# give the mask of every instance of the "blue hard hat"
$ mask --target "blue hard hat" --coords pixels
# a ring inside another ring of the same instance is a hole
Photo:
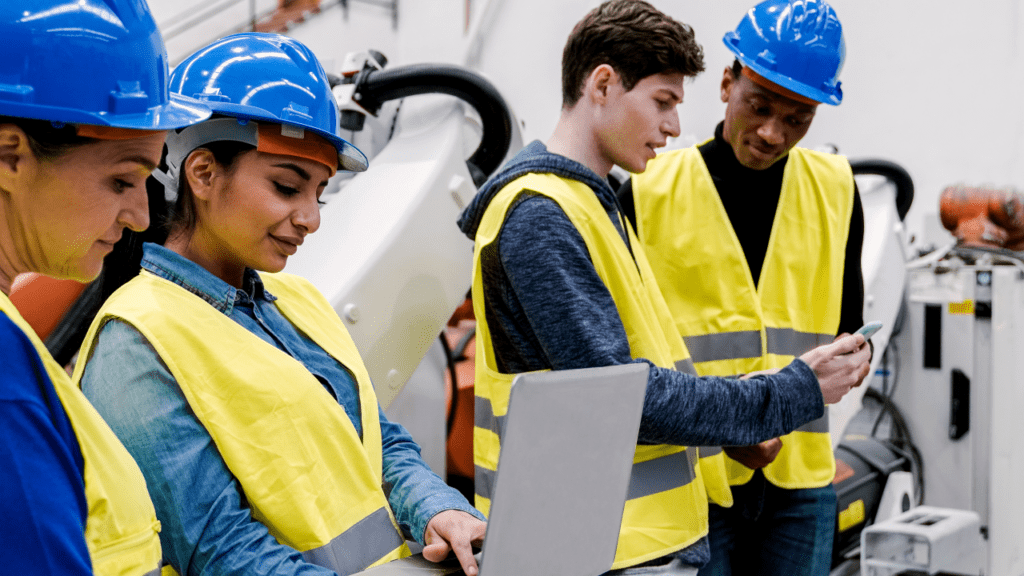
[[[208,117],[209,109],[194,100],[169,95],[167,90],[168,70],[166,53],[163,41],[144,0],[3,0],[0,4],[0,37],[4,52],[0,60],[0,115],[51,121],[147,130],[166,130],[196,123]]]
[[[234,117],[243,121],[251,120],[270,122],[309,130],[329,141],[338,151],[340,168],[352,171],[364,171],[368,163],[365,155],[354,146],[340,137],[339,112],[328,78],[314,54],[302,43],[282,35],[262,33],[242,33],[225,37],[191,55],[174,69],[170,78],[170,91],[201,100],[216,114]]]
[[[841,24],[833,8],[823,0],[767,0],[750,9],[734,31],[727,32],[723,39],[726,46],[742,64],[768,80],[812,100],[837,106],[842,100],[841,83],[838,79],[845,57],[845,45]]]

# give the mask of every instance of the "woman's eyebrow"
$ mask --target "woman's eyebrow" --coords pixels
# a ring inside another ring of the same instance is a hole
[[[119,162],[133,163],[137,164],[151,173],[157,166],[153,163],[152,159],[142,156],[132,156],[122,158]]]
[[[274,167],[289,169],[295,172],[298,176],[307,181],[311,179],[310,174],[305,170],[299,166],[291,163],[282,163],[278,164],[275,164]]]

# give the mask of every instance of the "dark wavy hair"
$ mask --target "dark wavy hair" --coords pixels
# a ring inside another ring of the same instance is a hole
[[[666,15],[644,0],[610,0],[591,11],[573,29],[563,50],[562,65],[562,103],[564,108],[572,108],[582,95],[582,87],[587,76],[597,67],[603,64],[609,64],[622,79],[624,88],[628,91],[644,78],[661,73],[679,73],[692,78],[704,70],[704,57],[702,48],[697,42],[692,28]]]
[[[190,233],[195,228],[197,215],[195,198],[186,176],[182,173],[179,177],[177,196],[173,204],[167,206],[165,211],[158,219],[158,223],[166,234]],[[233,141],[216,141],[205,144],[199,148],[209,150],[217,163],[230,173],[233,169],[235,161],[239,155],[256,148],[250,144]],[[182,171],[189,155],[182,162]],[[166,169],[162,162],[161,169]]]

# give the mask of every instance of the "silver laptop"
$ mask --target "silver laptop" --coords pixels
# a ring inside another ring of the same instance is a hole
[[[482,576],[595,576],[609,570],[614,558],[646,389],[649,367],[643,363],[608,367],[517,375],[513,383],[498,468],[495,478],[486,538],[478,558]],[[361,572],[367,576],[421,576],[462,573],[454,557],[440,564],[430,563],[418,555]]]

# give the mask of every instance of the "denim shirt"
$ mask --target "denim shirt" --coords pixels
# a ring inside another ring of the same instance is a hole
[[[265,526],[252,518],[240,486],[225,464],[208,432],[196,417],[163,361],[141,333],[124,322],[112,320],[102,328],[82,378],[82,389],[141,467],[162,526],[160,537],[165,560],[183,575],[214,574],[333,574],[328,570],[305,562],[296,550],[278,543]],[[323,384],[345,410],[361,436],[362,432],[358,394],[352,374],[285,319],[274,304],[276,297],[265,290],[257,272],[246,269],[242,289],[236,289],[197,264],[161,246],[145,244],[142,268],[195,294],[257,336],[300,361]],[[390,422],[378,407],[381,428],[384,483],[389,502],[402,529],[422,544],[427,523],[436,513],[454,508],[484,519],[459,492],[447,486],[422,460],[419,448],[402,425]]]

